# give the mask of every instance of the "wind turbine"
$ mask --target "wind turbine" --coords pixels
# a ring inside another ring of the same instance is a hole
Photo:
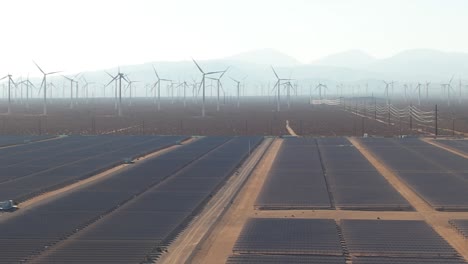
[[[161,108],[160,103],[160,85],[161,81],[172,81],[168,79],[161,79],[158,74],[154,66],[153,67],[153,68],[155,75],[157,79],[157,80],[154,84],[151,90],[152,92],[157,86],[157,90],[158,104],[157,103],[158,112]],[[156,102],[156,92],[154,95],[154,105]]]
[[[13,75],[9,74],[0,79],[1,80],[8,78],[8,107],[7,114],[10,115],[11,113],[11,83],[12,85],[12,82],[16,89],[17,88],[17,84],[13,81],[12,76]]]
[[[215,73],[220,73],[223,71],[207,72],[205,73],[199,65],[194,59],[192,59],[195,64],[199,70],[202,74],[202,81],[201,81],[199,89],[202,88],[203,88],[202,93],[202,117],[205,117],[205,79],[206,75],[217,74]]]
[[[217,111],[221,110],[220,109],[220,88],[223,89],[223,93],[224,93],[224,89],[222,87],[221,81],[220,81],[224,74],[228,71],[229,67],[224,71],[223,71],[221,75],[218,78],[208,77],[208,79],[213,80],[215,80],[217,85]]]
[[[39,66],[36,62],[33,61],[33,62],[42,73],[43,74],[43,78],[42,83],[40,87],[40,90],[44,85],[43,102],[43,115],[47,116],[47,79],[46,81],[47,75],[50,75],[61,72],[59,71],[57,71],[45,73]]]
[[[130,97],[129,106],[132,106],[132,88],[133,90],[132,84],[135,83],[140,82],[138,81],[134,81],[130,80],[130,77],[129,79],[127,74],[128,83],[126,89],[126,90],[130,89],[130,93],[129,95]]]
[[[429,87],[431,83],[426,81],[425,85],[426,91],[426,100],[428,100],[429,94]]]
[[[85,83],[85,85],[81,88],[83,89],[85,94],[86,94],[86,103],[89,104],[89,95],[88,97],[89,84],[94,84],[94,82],[88,82],[84,76],[82,76],[82,78]]]
[[[186,81],[180,83],[175,87],[176,89],[182,86],[183,90],[183,104],[185,109],[186,105],[186,89],[188,85]]]
[[[289,81],[292,79],[284,79],[280,78],[273,67],[272,65],[271,67],[273,71],[273,72],[277,79],[277,81],[274,86],[272,90],[275,90],[273,89],[277,88],[277,112],[280,112],[280,95],[281,81]]]
[[[73,100],[73,84],[74,82],[78,83],[77,82],[76,78],[78,77],[80,73],[76,74],[74,77],[70,77],[72,78],[63,75],[61,76],[70,81],[70,109],[73,109],[74,105]]]
[[[389,87],[391,84],[392,88],[392,92],[393,90],[393,86],[394,82],[393,81],[391,82],[382,81],[385,83],[385,92],[384,92],[386,96],[387,102],[387,106],[389,103]]]
[[[418,82],[418,83],[415,89],[418,91],[418,104],[420,107],[421,103],[421,88],[422,84]]]
[[[36,88],[34,84],[29,80],[29,75],[26,80],[25,80],[21,82],[26,84],[26,106],[29,110],[30,105],[29,104],[29,88],[30,84],[33,88]]]
[[[129,81],[124,74],[120,72],[120,70],[119,68],[117,75],[114,76],[111,80],[106,86],[106,87],[111,84],[114,80],[118,81],[118,85],[119,89],[118,88],[119,93],[118,108],[118,116],[121,117],[122,115],[122,79],[128,83]]]
[[[448,83],[445,83],[441,84],[441,85],[443,89],[447,89],[447,101],[449,107],[450,105],[450,91],[452,88],[451,83],[454,77],[453,75],[452,77]]]
[[[325,85],[321,83],[320,83],[316,86],[315,90],[319,90],[319,99],[322,100],[322,89],[323,87],[324,91],[328,89],[327,85]]]
[[[236,81],[237,87],[237,108],[241,107],[240,106],[240,84],[241,82],[231,77],[229,78],[234,81],[235,83]]]
[[[290,99],[291,96],[290,91],[291,87],[294,90],[295,89],[292,85],[290,81],[289,81],[285,83],[284,82],[285,87],[287,90],[287,99],[288,109],[290,109],[290,104],[291,106]]]

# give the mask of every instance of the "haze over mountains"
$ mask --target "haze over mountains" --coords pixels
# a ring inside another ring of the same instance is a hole
[[[243,53],[216,60],[199,61],[204,71],[219,71],[231,66],[227,75],[236,78],[242,78],[248,76],[249,80],[262,82],[267,81],[276,81],[270,67],[274,66],[282,77],[306,81],[359,82],[357,81],[386,79],[404,82],[426,81],[439,82],[448,81],[451,77],[467,79],[468,71],[468,53],[450,53],[433,50],[419,49],[403,51],[389,58],[379,59],[373,57],[360,50],[351,50],[326,56],[320,59],[305,65],[289,55],[270,49],[263,49]],[[151,83],[155,78],[151,65],[155,65],[162,77],[176,80],[184,80],[199,79],[199,72],[191,60],[175,62],[150,62],[138,65],[127,65],[121,66],[121,70],[132,74],[133,79]],[[90,73],[100,80],[99,76],[108,76],[103,72]]]
[[[329,55],[317,60],[305,64],[288,55],[272,49],[261,49],[247,52],[219,59],[212,60],[198,61],[205,72],[229,69],[222,81],[224,88],[230,93],[234,93],[235,84],[229,77],[241,80],[245,78],[246,91],[251,91],[251,94],[258,94],[262,85],[272,87],[276,81],[276,79],[271,69],[273,65],[281,78],[291,78],[298,81],[300,86],[307,87],[315,86],[319,82],[325,83],[330,87],[334,87],[338,84],[361,85],[367,83],[372,91],[381,91],[385,85],[381,80],[395,81],[397,88],[405,83],[431,82],[434,89],[438,89],[440,83],[447,82],[454,75],[454,85],[458,85],[459,77],[465,82],[468,78],[468,53],[450,53],[433,50],[420,49],[403,51],[391,57],[380,59],[375,58],[359,50],[352,50]],[[137,93],[141,95],[144,91],[143,87],[154,83],[156,79],[152,66],[156,68],[161,78],[171,79],[175,82],[186,81],[190,84],[201,79],[201,74],[192,61],[189,59],[184,61],[151,62],[135,65],[120,65],[121,72],[126,73],[132,81],[138,81],[135,85]],[[117,71],[117,67],[115,68],[83,73],[87,80],[94,83],[93,86],[99,87],[111,81],[106,71],[114,75]],[[64,78],[60,76],[51,76],[50,80],[58,84],[65,83]],[[38,78],[32,81],[39,84],[41,80]]]

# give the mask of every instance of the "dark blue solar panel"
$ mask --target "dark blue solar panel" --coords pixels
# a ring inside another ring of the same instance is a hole
[[[468,164],[464,158],[432,145],[417,139],[368,139],[361,139],[365,146],[371,150],[381,160],[397,173],[396,174],[407,183],[437,210],[468,210],[468,198],[466,194],[468,190],[468,182],[466,177],[468,170]]]
[[[303,139],[289,138],[284,140],[278,154],[270,171],[268,177],[256,202],[256,207],[263,209],[301,209],[328,208],[332,207],[329,196],[327,186],[320,161],[320,157],[316,143],[314,139]]]
[[[458,253],[424,221],[394,220],[341,220],[341,227],[344,239],[350,254],[365,256],[382,256],[430,258],[433,257],[446,257],[450,258],[459,257]]]
[[[320,138],[317,140],[321,153],[327,179],[333,194],[336,208],[344,209],[387,210],[411,210],[411,206],[388,182],[356,148],[345,138],[324,139]]]
[[[243,255],[234,255],[230,256],[226,262],[228,264],[267,264],[265,263],[274,264],[283,264],[287,263],[294,264],[341,264],[346,264],[346,259],[341,256],[324,256],[302,255],[255,255],[245,254]]]
[[[341,245],[337,227],[335,221],[330,219],[308,219],[286,218],[251,218],[246,223],[233,248],[233,252],[245,254],[294,254],[303,255],[307,254],[318,255],[343,255],[343,250]]]
[[[144,259],[155,259],[160,251],[185,227],[188,222],[204,204],[225,179],[226,175],[225,171],[231,170],[232,163],[240,162],[248,152],[245,147],[245,138],[235,138],[224,144],[229,138],[206,138],[178,148],[153,160],[141,164],[116,175],[105,181],[89,186],[86,190],[95,192],[104,191],[109,192],[108,184],[118,180],[119,184],[115,185],[115,192],[127,189],[125,178],[131,178],[144,185],[144,193],[135,197],[124,204],[89,228],[75,235],[74,239],[55,249],[48,254],[43,254],[44,258],[37,258],[37,263],[48,263],[52,260],[61,263],[76,259],[80,259],[95,263],[108,263],[115,259],[117,264],[122,260],[127,260],[131,263],[137,263]],[[209,157],[215,158],[220,156],[231,156],[231,162],[224,164],[223,176],[203,178],[192,174],[190,169],[192,165],[204,163],[208,166],[213,163]],[[192,157],[184,159],[186,167],[176,162],[177,171],[166,169],[169,175],[161,175],[158,166],[175,161],[170,157],[177,153],[189,152]],[[118,251],[112,249],[116,241],[128,241],[128,247],[124,249],[123,244],[115,245],[123,249]],[[202,159],[191,164],[192,160],[221,144],[223,145],[209,153]],[[151,242],[151,246],[143,244],[137,249],[135,245],[146,241]],[[249,138],[257,144],[262,138]],[[130,189],[138,189],[138,185],[132,185]],[[95,251],[101,248],[101,252]]]
[[[463,260],[458,258],[406,258],[384,257],[352,257],[352,264],[463,264],[468,263]]]

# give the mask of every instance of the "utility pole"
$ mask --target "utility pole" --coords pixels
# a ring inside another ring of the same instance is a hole
[[[412,104],[410,104],[409,113],[409,119],[410,131],[412,131]]]
[[[437,103],[435,106],[435,137],[439,136],[438,135],[438,112]]]

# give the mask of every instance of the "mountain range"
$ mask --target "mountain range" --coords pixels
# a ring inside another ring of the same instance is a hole
[[[288,55],[273,49],[263,49],[243,53],[219,59],[197,61],[205,72],[229,69],[223,80],[224,85],[234,86],[234,83],[228,77],[236,79],[246,79],[246,83],[257,86],[268,83],[272,85],[277,81],[271,69],[272,65],[281,78],[291,78],[297,80],[305,85],[313,85],[320,81],[333,85],[340,83],[356,84],[365,82],[372,86],[382,86],[382,80],[391,80],[402,83],[412,83],[429,81],[433,84],[447,82],[453,75],[457,81],[460,77],[463,81],[468,79],[468,53],[443,52],[435,50],[423,49],[406,50],[388,58],[379,59],[359,50],[352,50],[329,55],[317,60],[305,64]],[[172,62],[149,62],[137,65],[128,65],[120,66],[120,70],[125,73],[129,73],[129,78],[139,81],[138,87],[144,84],[154,83],[156,79],[152,67],[156,68],[161,78],[171,79],[177,82],[185,80],[192,82],[201,79],[201,74],[195,65],[191,60]],[[109,77],[105,72],[115,73],[117,69],[113,68],[92,72],[84,72],[88,81],[103,84],[109,82]]]

